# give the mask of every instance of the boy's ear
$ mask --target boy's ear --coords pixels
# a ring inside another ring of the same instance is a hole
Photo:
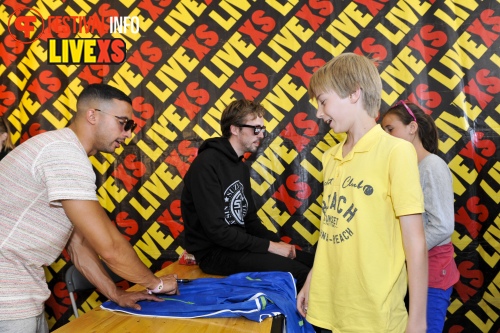
[[[361,95],[361,89],[359,88],[357,88],[354,92],[349,95],[350,100],[353,104],[357,102],[359,99]]]

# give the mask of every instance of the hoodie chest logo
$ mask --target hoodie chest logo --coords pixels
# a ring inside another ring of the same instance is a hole
[[[244,188],[243,184],[239,181],[235,181],[225,190],[224,195],[224,209],[225,221],[230,225],[238,224],[244,226],[244,218],[246,215],[248,208],[248,203],[246,198],[244,194]]]

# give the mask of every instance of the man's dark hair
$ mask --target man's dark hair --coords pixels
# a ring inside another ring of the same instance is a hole
[[[257,102],[245,99],[239,99],[241,100],[236,100],[227,105],[221,116],[221,126],[222,136],[226,138],[230,138],[231,134],[231,125],[237,126],[240,125],[244,125],[248,115],[254,116],[252,118],[261,117],[264,115],[265,111],[264,107]]]
[[[120,90],[112,86],[105,84],[91,84],[84,89],[78,98],[77,107],[79,103],[84,101],[91,100],[110,100],[115,99],[127,102],[127,103],[132,104],[131,98]]]

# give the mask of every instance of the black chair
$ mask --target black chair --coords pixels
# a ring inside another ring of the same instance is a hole
[[[95,289],[95,286],[87,280],[83,274],[77,270],[73,264],[71,264],[65,274],[65,280],[69,294],[75,318],[79,317],[78,311],[74,296],[74,293],[80,291]],[[102,262],[104,267],[112,279],[116,283],[125,280],[112,271]]]

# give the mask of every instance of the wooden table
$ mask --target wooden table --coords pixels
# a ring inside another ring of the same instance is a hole
[[[266,319],[260,323],[255,322],[242,317],[236,318],[212,318],[178,319],[154,317],[145,317],[104,310],[99,307],[82,315],[69,323],[54,331],[54,333],[128,333],[151,333],[156,332],[167,333],[245,333],[249,332],[262,333],[267,333],[282,332],[283,316]],[[175,273],[181,278],[193,279],[204,277],[221,277],[203,273],[196,265],[192,266],[180,265],[176,262],[157,272],[157,276]],[[134,291],[142,290],[145,288],[137,285],[130,288],[129,290]]]

